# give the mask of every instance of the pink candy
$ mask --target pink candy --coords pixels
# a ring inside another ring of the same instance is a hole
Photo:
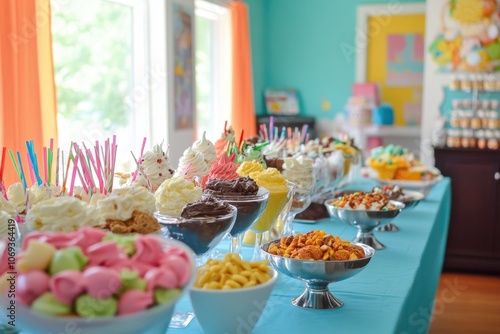
[[[116,263],[120,261],[128,258],[126,254],[122,248],[117,245],[115,241],[105,241],[103,242],[99,242],[90,246],[86,250],[86,254],[89,259],[89,266],[111,266]]]
[[[46,292],[51,292],[57,301],[67,305],[73,305],[76,299],[83,294],[88,294],[92,297],[98,299],[116,297],[116,293],[122,288],[120,273],[125,269],[137,272],[138,277],[146,281],[148,291],[141,291],[133,288],[122,293],[118,301],[118,315],[124,315],[142,311],[155,304],[154,293],[154,288],[173,289],[180,288],[188,282],[192,273],[191,257],[183,249],[173,246],[168,246],[165,250],[163,244],[156,237],[140,235],[135,238],[134,243],[135,252],[130,258],[124,249],[115,240],[103,241],[107,233],[96,228],[85,227],[76,232],[68,233],[56,233],[34,232],[25,237],[22,247],[23,251],[17,257],[18,263],[26,253],[29,241],[33,240],[52,245],[62,253],[69,247],[75,247],[78,252],[82,251],[89,262],[83,265],[82,271],[69,269],[70,265],[64,262],[59,263],[59,269],[54,269],[56,254],[50,255],[46,259],[50,265],[45,269],[36,268],[40,262],[39,253],[34,254],[34,262],[26,262],[24,272],[17,277],[16,286],[16,297],[20,303],[29,306],[39,297]],[[6,247],[0,255],[0,274],[8,270],[7,266],[8,251]],[[46,272],[53,272],[52,277]]]
[[[121,281],[119,276],[116,271],[106,267],[94,266],[86,269],[83,273],[83,284],[89,295],[93,297],[98,299],[102,299],[110,297],[121,288]]]
[[[154,301],[152,292],[150,291],[128,290],[121,296],[118,302],[118,315],[124,315],[138,312],[143,310],[152,305]]]
[[[160,267],[168,269],[175,273],[179,285],[183,285],[188,282],[191,272],[191,268],[188,262],[186,262],[185,257],[174,254],[171,255],[167,254],[160,259]]]
[[[74,299],[85,291],[84,281],[81,272],[74,270],[68,270],[58,273],[50,278],[49,285],[51,291],[56,299],[65,304],[69,305],[73,303]]]
[[[80,246],[84,252],[88,249],[87,248],[98,243],[102,241],[106,233],[105,231],[90,227],[82,227],[78,232],[75,237],[71,242],[71,245]]]
[[[133,261],[145,263],[155,266],[158,264],[158,259],[164,254],[162,245],[158,239],[154,237],[147,236],[143,236],[135,240],[134,244],[136,251],[132,258]]]
[[[50,278],[48,274],[42,271],[38,270],[34,270],[20,275],[17,278],[16,286],[17,288],[16,294],[20,302],[26,306],[30,306],[33,301],[41,295],[49,290],[49,282]]]
[[[147,282],[148,291],[158,287],[163,288],[172,289],[170,288],[175,288],[179,286],[179,281],[176,274],[171,270],[167,268],[154,268],[145,273],[144,278]]]

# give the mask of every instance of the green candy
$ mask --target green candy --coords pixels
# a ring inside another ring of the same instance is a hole
[[[181,294],[182,290],[180,289],[174,289],[156,288],[154,291],[154,298],[157,304],[162,304],[167,302],[177,297]]]
[[[112,317],[117,313],[118,302],[113,297],[102,299],[98,299],[94,298],[87,294],[81,296],[76,299],[76,311],[79,316],[87,318],[98,317]]]
[[[134,244],[136,239],[136,235],[120,235],[109,233],[104,236],[103,241],[115,241],[119,247],[125,248],[124,249],[128,256],[131,256],[135,254],[135,248]]]
[[[500,58],[500,43],[496,42],[491,44],[486,47],[486,51],[491,60],[495,60]]]
[[[374,148],[371,150],[371,155],[373,158],[377,158],[383,154],[384,152],[384,148],[381,146]]]
[[[66,315],[70,314],[72,309],[70,305],[64,304],[60,302],[55,298],[53,294],[49,292],[45,292],[40,296],[32,303],[31,307],[33,311],[42,313],[50,315],[59,316]]]
[[[136,271],[126,270],[127,269],[120,271],[120,277],[122,285],[120,292],[121,293],[125,292],[127,290],[134,289],[142,291],[146,291],[147,283],[144,279],[139,278],[138,274]]]
[[[57,250],[54,254],[51,261],[49,269],[50,274],[53,275],[64,270],[74,270],[81,271],[88,262],[88,258],[85,256],[80,247],[74,246],[63,249]]]

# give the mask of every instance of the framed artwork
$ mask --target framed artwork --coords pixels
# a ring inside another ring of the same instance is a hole
[[[422,90],[425,49],[424,45],[425,25],[425,3],[402,3],[392,4],[386,4],[358,6],[357,18],[356,59],[356,82],[368,82],[377,84],[381,103],[390,104],[394,110],[395,126],[411,126],[420,125],[422,105]]]
[[[173,35],[173,78],[174,120],[176,130],[192,129],[194,124],[195,91],[194,90],[195,85],[194,76],[194,48],[193,44],[194,24],[195,19],[193,7],[184,5],[177,2],[171,2],[171,16],[170,28]]]
[[[295,89],[266,89],[264,94],[265,96],[265,102],[267,113],[273,115],[297,115],[299,112],[299,103],[297,93]]]

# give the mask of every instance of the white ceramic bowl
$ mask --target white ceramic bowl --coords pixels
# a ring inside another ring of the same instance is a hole
[[[253,287],[236,289],[222,290],[211,290],[192,287],[189,292],[191,302],[196,317],[205,334],[240,333],[251,333],[261,316],[278,277],[278,272],[274,269],[270,267],[271,276],[270,280],[262,284]]]
[[[189,256],[192,264],[191,273],[191,279],[184,285],[182,294],[166,303],[150,308],[144,311],[128,315],[105,318],[58,317],[45,315],[33,312],[28,308],[18,303],[16,305],[16,329],[20,330],[22,334],[63,333],[96,334],[112,334],[116,333],[125,334],[165,334],[169,324],[173,313],[176,302],[186,293],[194,282],[196,269],[194,263],[195,256],[192,250],[183,243],[175,240],[171,240],[161,239],[162,244],[166,246],[171,245],[183,249]],[[2,293],[1,302],[3,308],[9,302]]]

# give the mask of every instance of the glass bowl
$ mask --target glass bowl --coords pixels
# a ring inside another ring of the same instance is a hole
[[[154,215],[162,226],[166,237],[178,240],[189,246],[197,256],[201,256],[210,252],[217,246],[233,227],[236,220],[237,212],[237,208],[229,203],[230,213],[219,216],[213,216],[199,217],[186,219],[186,218],[163,215],[157,212]]]

